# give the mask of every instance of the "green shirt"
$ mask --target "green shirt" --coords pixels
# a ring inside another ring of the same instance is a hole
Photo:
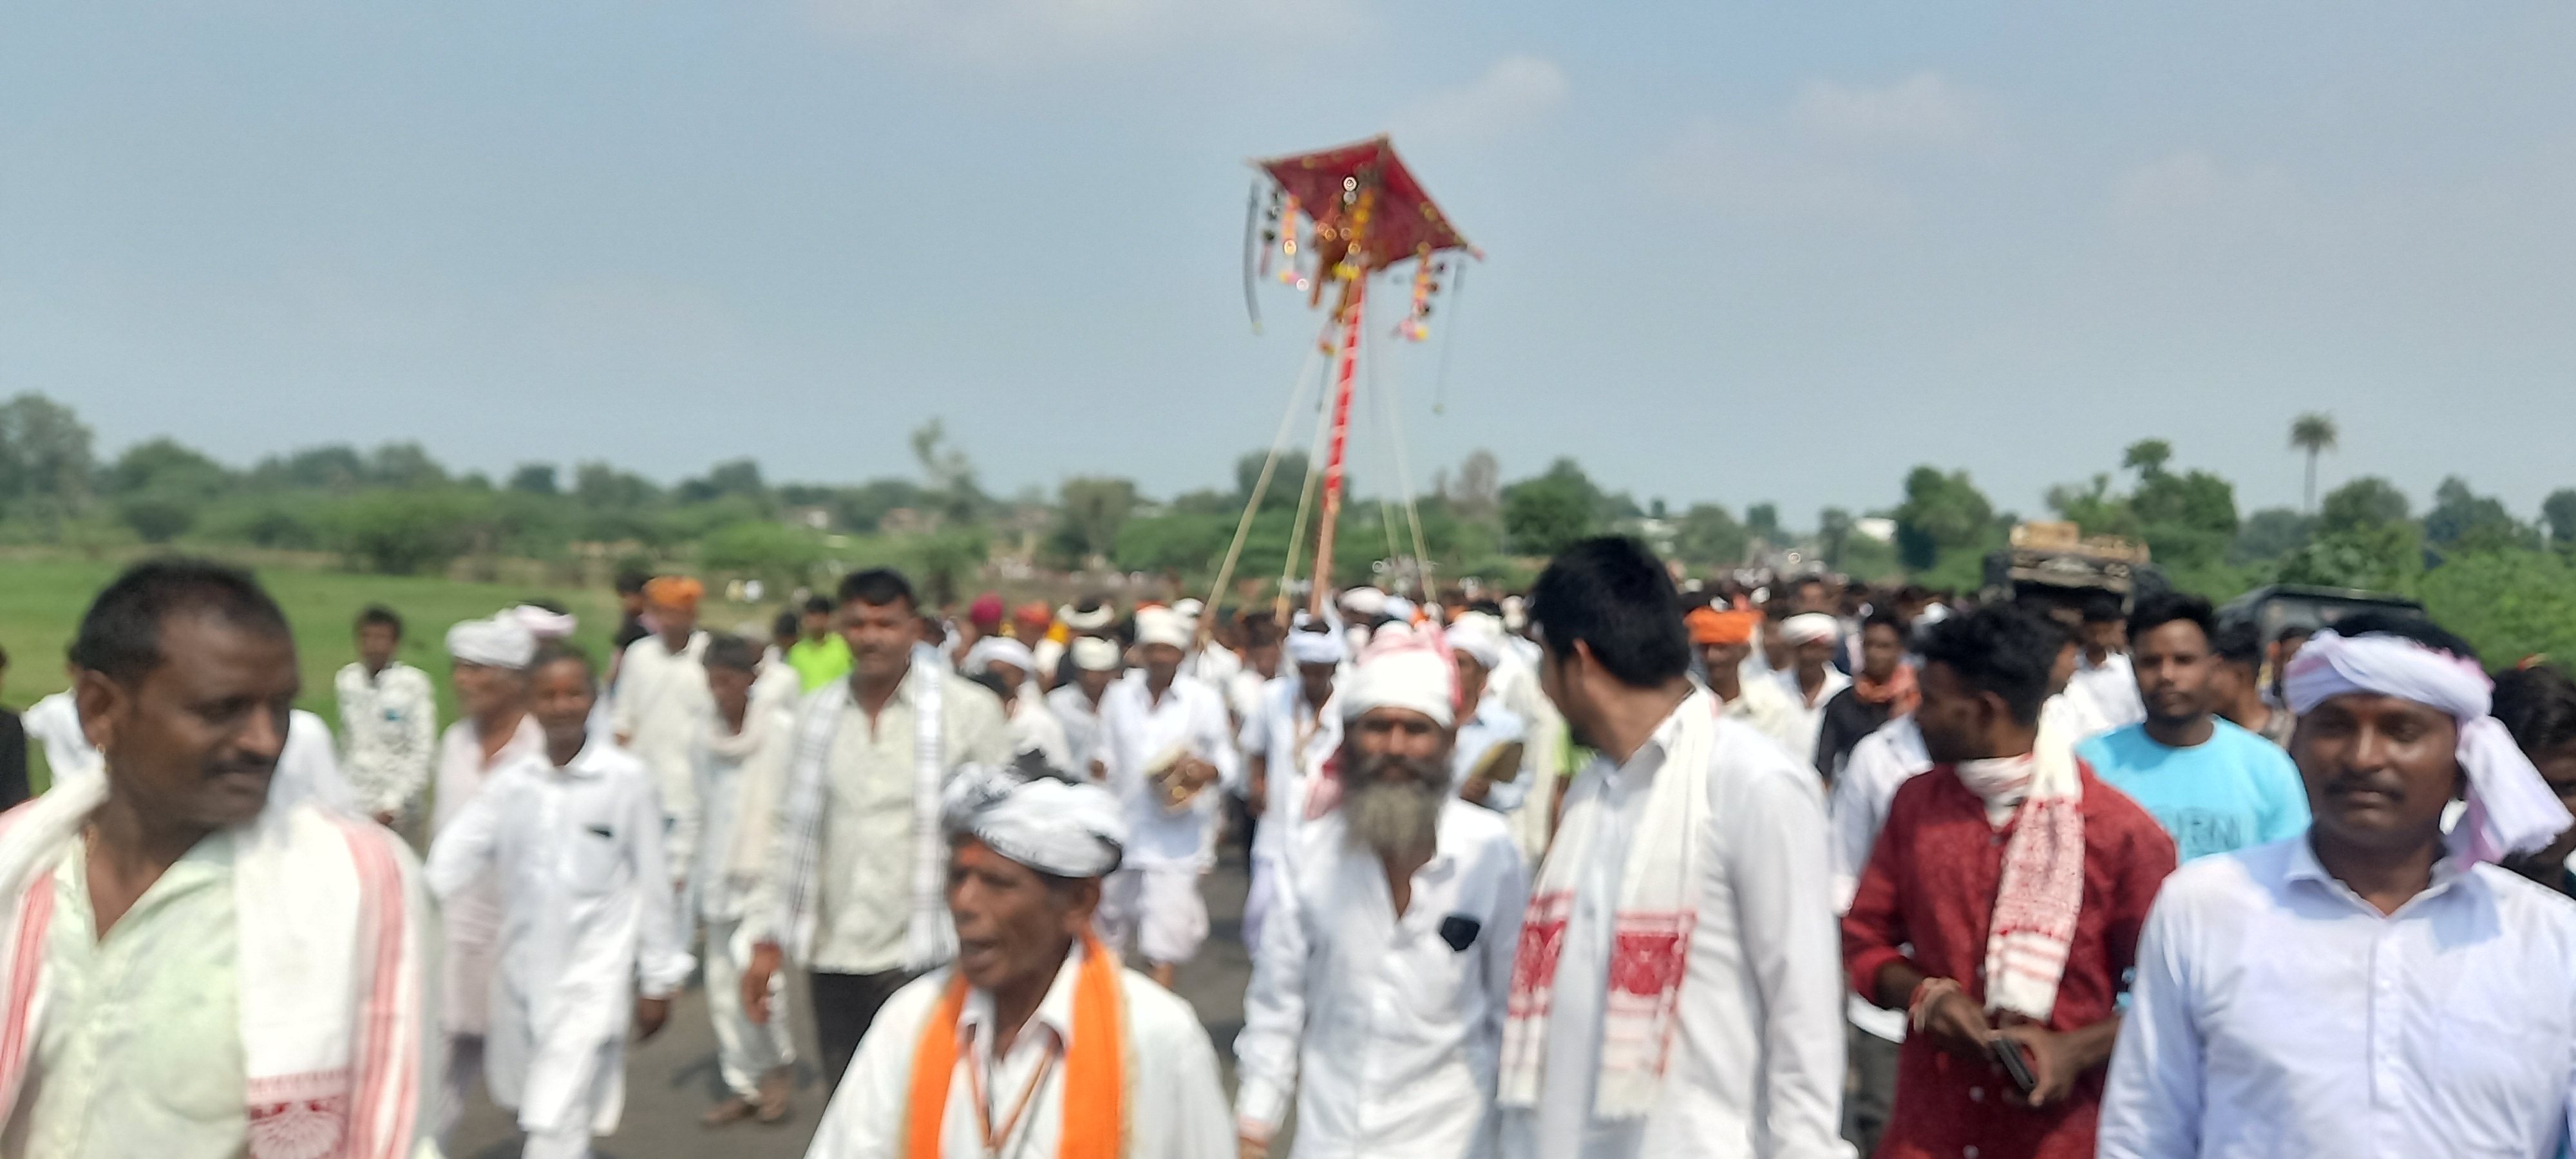
[[[101,940],[86,883],[86,846],[77,841],[53,875],[55,902],[44,949],[47,999],[24,1086],[0,1146],[0,1155],[74,1159],[153,1156],[157,1159],[230,1159],[247,1153],[246,1064],[240,1029],[232,836],[220,831],[200,841],[160,876]]]
[[[786,651],[786,663],[799,674],[802,690],[808,693],[848,674],[852,667],[852,655],[845,639],[837,633],[829,633],[819,641],[801,638]]]

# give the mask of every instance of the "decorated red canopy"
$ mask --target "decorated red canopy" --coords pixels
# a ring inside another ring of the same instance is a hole
[[[1272,158],[1255,162],[1316,225],[1315,244],[1329,273],[1344,263],[1363,276],[1405,259],[1449,249],[1465,249],[1482,257],[1460,234],[1395,152],[1389,137],[1382,135],[1360,142],[1311,153]]]

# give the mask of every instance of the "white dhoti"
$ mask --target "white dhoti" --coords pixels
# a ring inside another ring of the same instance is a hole
[[[444,1036],[446,1063],[441,1078],[435,1133],[443,1146],[449,1141],[474,1090],[483,1083],[485,1062],[484,1037],[488,1029],[492,978],[498,951],[499,910],[496,881],[488,874],[466,893],[452,900],[445,910],[447,940],[441,963],[441,1028]]]
[[[708,919],[706,923],[706,942],[701,960],[705,970],[705,990],[718,1046],[718,1066],[723,1081],[730,1092],[748,1099],[757,1096],[763,1076],[795,1061],[787,1004],[786,970],[774,972],[769,983],[770,1016],[765,1024],[752,1022],[742,1005],[739,980],[748,964],[748,944],[736,944],[741,919]]]
[[[1189,963],[1207,937],[1209,920],[1196,868],[1188,864],[1142,866],[1118,870],[1106,879],[1098,927],[1105,943],[1121,951],[1131,944],[1151,963],[1177,965]]]

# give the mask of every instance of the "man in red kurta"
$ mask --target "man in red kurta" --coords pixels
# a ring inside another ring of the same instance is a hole
[[[2101,782],[2071,754],[2072,737],[2039,725],[2060,633],[2024,612],[1999,606],[1938,624],[1925,639],[1918,722],[1935,768],[1899,788],[1843,923],[1845,965],[1856,992],[1885,1008],[1909,1010],[1912,1031],[1903,1043],[1891,1122],[1876,1154],[1884,1159],[2085,1159],[2092,1155],[2105,1068],[2118,1029],[2116,1000],[2156,888],[2177,863],[2173,843],[2144,809]],[[2036,1082],[2027,1096],[1993,1059],[1998,1038],[2019,1052]]]

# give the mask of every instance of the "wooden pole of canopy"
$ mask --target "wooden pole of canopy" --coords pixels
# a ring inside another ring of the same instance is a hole
[[[1328,457],[1320,493],[1321,506],[1314,579],[1309,601],[1310,614],[1321,617],[1330,586],[1336,523],[1341,504],[1348,423],[1363,324],[1366,278],[1365,271],[1352,279],[1335,377],[1335,393],[1328,439]]]

